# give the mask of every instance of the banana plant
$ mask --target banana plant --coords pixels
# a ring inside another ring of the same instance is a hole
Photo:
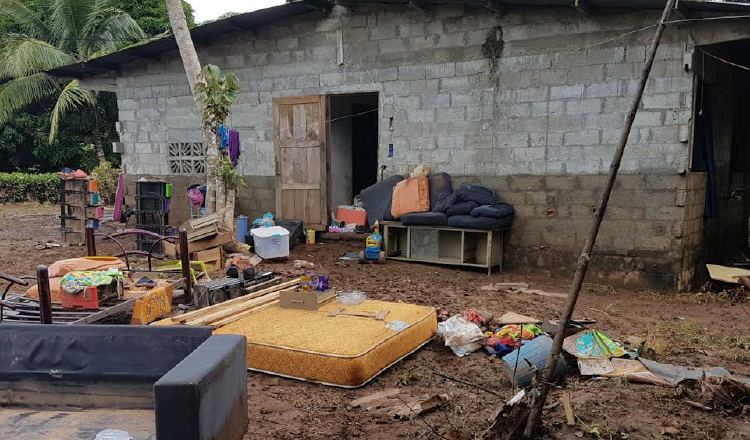
[[[144,32],[128,14],[112,5],[109,0],[35,0],[32,9],[30,0],[0,0],[0,17],[9,23],[13,31],[0,37],[0,126],[5,125],[12,115],[30,105],[51,97],[57,97],[51,114],[50,143],[54,142],[63,116],[67,113],[93,108],[96,120],[97,113],[97,93],[82,88],[78,80],[60,80],[46,73],[50,69],[98,57],[147,38]],[[96,151],[100,161],[105,157],[100,141]]]

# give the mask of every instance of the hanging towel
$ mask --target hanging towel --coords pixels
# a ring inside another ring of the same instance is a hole
[[[238,160],[240,153],[240,135],[238,131],[230,128],[229,133],[228,145],[229,147],[229,157],[231,162],[233,166],[237,167]]]

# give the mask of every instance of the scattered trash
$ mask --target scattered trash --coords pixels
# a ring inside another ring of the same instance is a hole
[[[138,287],[152,288],[156,286],[157,285],[156,281],[153,280],[146,276],[143,277],[136,281],[135,285]]]
[[[275,226],[274,217],[273,213],[267,212],[261,217],[253,220],[252,224],[254,228],[266,227],[270,227]]]
[[[347,261],[358,261],[360,258],[360,251],[353,251],[347,253],[339,258],[340,260]]]
[[[35,245],[35,249],[40,250],[49,249],[63,246],[61,244],[53,240],[50,241],[42,242]]]
[[[526,418],[528,406],[524,400],[526,394],[526,390],[521,390],[509,400],[501,405],[495,412],[492,417],[490,425],[483,433],[475,437],[477,439],[518,438],[526,423]]]
[[[614,357],[620,357],[625,355],[625,351],[621,347],[605,334],[595,330],[585,330],[584,332],[569,336],[563,341],[563,350],[578,358],[593,358],[608,359]]]
[[[293,265],[295,269],[313,269],[315,268],[315,264],[311,262],[304,260],[294,260]]]
[[[350,403],[349,407],[350,409],[359,408],[368,411],[375,409],[391,406],[398,401],[393,398],[397,396],[401,393],[401,389],[397,388],[389,388],[384,390],[356,399]]]
[[[559,293],[547,292],[542,290],[534,289],[529,289],[524,291],[524,293],[529,293],[538,295],[542,296],[560,298],[567,298],[568,294]]]
[[[494,318],[491,314],[484,312],[479,312],[474,309],[470,308],[465,310],[463,315],[466,320],[480,326],[485,325]]]
[[[346,305],[356,305],[360,304],[366,300],[367,296],[365,292],[359,291],[351,291],[347,292],[341,292],[337,294],[336,299],[339,303]]]
[[[498,291],[504,291],[510,293],[515,293],[522,292],[529,288],[529,284],[525,283],[505,282],[501,282],[483,286],[481,289],[483,290]]]
[[[697,381],[704,377],[710,378],[715,377],[732,377],[731,373],[723,367],[699,368],[689,367],[656,362],[646,359],[640,358],[639,361],[652,373],[665,381],[671,386],[676,386],[686,380],[692,380]]]
[[[486,336],[479,326],[466,320],[464,317],[456,315],[443,322],[439,323],[437,332],[445,341],[445,345],[451,348],[454,354],[460,357],[464,356],[482,348]]]
[[[413,418],[430,412],[446,404],[449,400],[449,396],[446,394],[436,394],[434,395],[413,400],[393,409],[389,413],[393,414],[393,417],[399,420],[409,420]]]
[[[509,293],[529,293],[547,297],[566,298],[567,294],[547,292],[539,289],[529,289],[529,284],[520,282],[501,282],[483,286],[481,290],[502,291]]]
[[[695,394],[686,402],[691,406],[708,411],[718,411],[733,414],[737,414],[744,413],[750,405],[750,384],[741,381],[731,377],[709,377],[703,376],[699,382],[697,392],[688,394]]]

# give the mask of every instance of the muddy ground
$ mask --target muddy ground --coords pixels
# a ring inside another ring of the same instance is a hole
[[[383,439],[402,438],[469,438],[484,430],[497,406],[514,393],[500,360],[478,352],[459,359],[437,339],[388,370],[362,389],[345,390],[253,373],[248,374],[249,429],[246,439],[353,438]],[[586,285],[577,309],[577,317],[597,319],[596,328],[621,341],[630,336],[645,337],[659,361],[696,366],[723,366],[736,373],[750,376],[750,303],[712,294],[638,291],[598,285]],[[335,288],[364,290],[372,298],[445,307],[458,314],[469,306],[501,314],[509,310],[543,319],[556,319],[563,299],[524,294],[511,294],[481,290],[482,285],[502,281],[523,281],[550,292],[565,292],[571,275],[557,277],[510,271],[488,277],[484,272],[390,261],[380,266],[338,260],[344,253],[360,248],[364,243],[335,241],[295,247],[292,257],[315,262],[320,272],[328,273]],[[750,418],[702,411],[686,405],[680,389],[626,383],[621,380],[571,377],[553,393],[550,402],[555,402],[563,391],[570,391],[577,426],[566,426],[561,404],[545,413],[545,438],[634,439],[750,439]],[[36,264],[49,264],[60,258],[83,255],[84,249],[77,246],[37,250],[35,246],[42,241],[59,239],[55,205],[0,205],[0,271],[16,275],[32,275]],[[408,421],[397,421],[382,413],[347,408],[351,400],[391,387],[401,388],[401,399],[446,392],[451,402],[436,412]],[[291,264],[277,263],[264,265],[275,270],[288,270]]]

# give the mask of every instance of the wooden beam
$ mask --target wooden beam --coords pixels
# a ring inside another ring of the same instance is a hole
[[[574,0],[573,7],[575,10],[582,14],[587,16],[591,14],[592,8],[588,0]]]

